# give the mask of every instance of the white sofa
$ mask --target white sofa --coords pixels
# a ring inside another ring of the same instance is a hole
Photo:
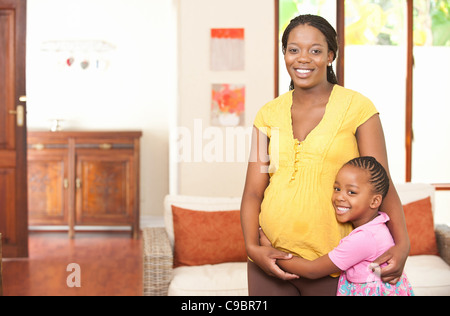
[[[172,205],[192,210],[213,211],[239,210],[241,198],[207,198],[184,196],[167,196],[164,203],[164,214],[165,228],[148,227],[143,229],[144,249],[144,286],[143,295],[195,296],[247,296],[247,271],[245,262],[236,262],[197,266],[184,266],[173,269],[174,230],[172,220]],[[428,295],[450,295],[450,228],[446,226],[435,227],[440,256],[423,255],[409,257],[405,269],[409,279],[417,296]],[[434,209],[434,187],[426,184],[412,184],[408,183],[396,186],[403,204],[406,204],[430,196]]]

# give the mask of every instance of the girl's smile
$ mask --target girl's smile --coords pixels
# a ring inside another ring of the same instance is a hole
[[[340,206],[335,205],[336,212],[338,215],[342,215],[348,212],[349,210],[350,212],[350,207],[346,207]]]

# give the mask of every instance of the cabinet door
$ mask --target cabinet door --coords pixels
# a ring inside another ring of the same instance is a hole
[[[135,183],[136,181],[133,172],[133,156],[118,150],[109,150],[105,155],[105,151],[92,151],[84,153],[77,153],[77,166],[76,171],[77,177],[76,182],[77,186],[76,199],[76,225],[124,225],[133,223],[133,214]]]
[[[68,174],[68,158],[66,151],[50,151],[37,152],[29,151],[28,162],[28,191],[29,225],[68,225],[68,187],[69,183]]]

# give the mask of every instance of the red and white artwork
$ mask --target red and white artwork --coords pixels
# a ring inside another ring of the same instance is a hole
[[[211,29],[211,71],[243,71],[245,68],[245,53],[244,28],[232,28],[222,29]]]
[[[223,126],[227,127],[242,126],[246,123],[244,122],[245,114],[245,86],[240,84],[213,84],[212,87],[211,121],[211,126]]]

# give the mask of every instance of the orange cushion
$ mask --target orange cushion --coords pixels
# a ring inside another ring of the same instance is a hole
[[[172,205],[174,232],[174,267],[185,266],[192,266],[230,262],[245,262],[247,259],[244,240],[240,220],[240,211],[199,211],[180,208]]]
[[[405,214],[406,223],[411,245],[410,255],[438,255],[432,209],[430,196],[427,198],[410,203],[403,206]]]

